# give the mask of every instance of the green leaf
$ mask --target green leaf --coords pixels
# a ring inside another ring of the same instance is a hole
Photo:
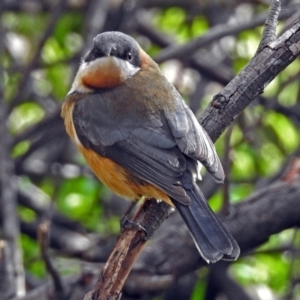
[[[271,111],[266,113],[265,114],[264,121],[265,125],[273,129],[276,135],[279,140],[279,142],[282,146],[287,152],[291,152],[294,151],[299,143],[299,136],[298,132],[294,126],[289,119],[285,116],[281,114]]]
[[[8,125],[12,133],[15,134],[19,133],[23,131],[27,128],[34,124],[35,124],[42,120],[45,114],[44,110],[43,110],[39,104],[32,102],[26,102],[14,108],[14,109],[10,115],[8,121]]]

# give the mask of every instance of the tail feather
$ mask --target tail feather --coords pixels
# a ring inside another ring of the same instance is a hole
[[[210,208],[204,196],[195,184],[193,188],[186,191],[191,200],[191,205],[186,206],[176,201],[174,201],[175,206],[178,210],[188,227],[199,251],[203,258],[208,262],[215,262],[221,259],[234,260],[239,256],[240,250],[236,242],[232,236],[221,223]]]

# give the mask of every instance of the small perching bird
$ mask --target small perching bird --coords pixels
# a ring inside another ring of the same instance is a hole
[[[164,201],[178,210],[190,231],[201,256],[208,262],[215,262],[221,259],[234,260],[239,256],[239,247],[234,239],[217,218],[208,205],[196,182],[200,178],[199,171],[202,164],[219,183],[224,180],[224,173],[212,142],[178,92],[165,78],[157,65],[142,49],[134,39],[120,32],[104,32],[96,37],[92,48],[83,59],[71,88],[62,107],[62,115],[68,133],[98,178],[118,195],[136,201],[143,196]]]

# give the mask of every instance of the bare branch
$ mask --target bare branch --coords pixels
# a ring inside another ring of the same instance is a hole
[[[54,266],[54,265],[49,255],[48,251],[49,229],[49,225],[50,225],[49,221],[45,221],[39,225],[38,235],[38,239],[40,247],[42,257],[44,261],[46,268],[50,275],[53,281],[55,289],[55,294],[61,298],[59,299],[63,299],[66,297],[66,293],[65,288],[58,272]]]
[[[134,263],[145,245],[146,241],[145,232],[141,231],[131,230],[126,229],[122,234],[117,244],[111,254],[106,264],[101,273],[100,278],[92,294],[92,299],[96,300],[119,299],[121,290]],[[142,205],[134,218],[134,221],[140,224],[145,228],[148,235],[147,238],[150,238],[154,232],[169,214],[171,207],[162,202],[158,203],[155,199],[147,199],[143,205]]]
[[[278,22],[278,18],[281,8],[281,4],[279,0],[273,0],[269,11],[267,19],[266,19],[262,37],[256,53],[258,53],[264,48],[276,39],[276,30]]]
[[[252,20],[241,24],[236,24],[228,25],[225,27],[220,25],[213,28],[209,31],[203,35],[196,39],[190,42],[183,45],[172,45],[160,52],[160,53],[155,59],[156,62],[161,63],[169,59],[173,59],[175,58],[180,59],[184,59],[189,57],[202,47],[206,46],[214,41],[218,40],[226,36],[232,35],[236,35],[241,32],[248,29],[254,28],[265,23],[266,17],[264,13],[263,15],[256,17]],[[292,15],[294,12],[294,10],[286,10],[279,16],[282,18]],[[276,18],[276,15],[273,16]],[[273,14],[273,10],[271,13]],[[278,11],[277,16],[278,18]]]
[[[296,59],[300,52],[299,41],[300,43],[300,22],[298,22],[282,36],[266,47],[250,61],[247,65],[224,89],[213,98],[211,105],[207,107],[201,115],[200,122],[209,134],[213,141],[215,141],[240,112],[256,98],[259,94],[263,93],[265,87],[284,69]]]

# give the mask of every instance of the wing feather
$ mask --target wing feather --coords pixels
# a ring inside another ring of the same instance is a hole
[[[223,182],[224,178],[224,174],[222,166],[218,157],[213,143],[190,109],[182,99],[178,92],[173,87],[174,98],[177,100],[176,111],[166,111],[165,116],[171,129],[173,135],[180,150],[186,155],[196,160],[199,160],[214,177],[219,182]]]

